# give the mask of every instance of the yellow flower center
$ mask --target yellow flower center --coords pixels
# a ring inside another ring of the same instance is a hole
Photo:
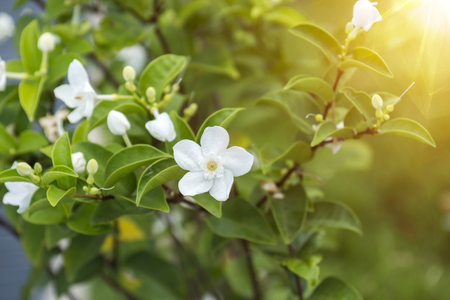
[[[217,165],[214,161],[210,161],[207,165],[207,167],[210,171],[214,171],[217,167]]]

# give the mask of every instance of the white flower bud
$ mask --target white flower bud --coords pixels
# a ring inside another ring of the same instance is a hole
[[[23,163],[18,163],[16,168],[18,173],[22,176],[28,176],[32,173],[32,169],[30,165],[26,163],[22,162]]]
[[[358,27],[362,27],[367,31],[371,28],[374,23],[382,20],[382,17],[378,11],[375,7],[378,3],[376,2],[372,3],[368,0],[359,0],[354,4],[352,24]]]
[[[107,124],[110,131],[115,135],[123,135],[125,134],[127,130],[129,130],[131,126],[128,120],[124,114],[120,112],[113,110],[108,114],[107,120]]]
[[[6,13],[2,12],[0,12],[0,42],[2,42],[8,38],[12,37],[15,28],[14,21],[12,17]]]
[[[154,98],[156,96],[156,92],[154,88],[153,87],[149,87],[146,91],[146,96],[150,99]]]
[[[7,82],[6,69],[6,62],[1,59],[1,56],[0,59],[0,91],[4,91],[6,87]]]
[[[72,162],[74,169],[76,173],[80,174],[84,173],[86,165],[86,161],[84,156],[82,152],[76,152],[71,155]]]
[[[164,112],[158,115],[155,115],[155,120],[150,121],[145,124],[146,128],[153,137],[163,142],[168,141],[172,141],[176,138],[176,134],[173,123],[168,114]]]
[[[43,52],[50,52],[54,50],[55,46],[55,39],[54,35],[48,32],[45,32],[39,37],[38,42],[38,49],[42,51]]]
[[[346,34],[350,34],[352,31],[354,27],[353,23],[352,22],[348,22],[346,25],[345,32],[346,30]]]
[[[383,105],[383,101],[381,97],[377,94],[374,94],[372,98],[372,103],[373,107],[377,110],[381,110],[381,109]]]
[[[93,175],[97,173],[98,169],[98,164],[96,160],[95,159],[91,159],[88,163],[87,166],[86,170],[87,170],[89,174]]]
[[[123,76],[124,80],[128,82],[129,81],[134,81],[134,80],[136,76],[136,71],[130,66],[126,66],[123,70]]]

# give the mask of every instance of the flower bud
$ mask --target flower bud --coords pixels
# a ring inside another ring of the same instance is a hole
[[[376,117],[378,118],[382,118],[384,115],[382,111],[381,110],[377,110],[376,113]]]
[[[179,84],[175,84],[172,86],[172,90],[174,93],[178,92],[180,88]]]
[[[42,167],[40,163],[36,162],[34,166],[34,170],[38,173],[41,173],[42,171]]]
[[[129,91],[131,92],[135,92],[136,90],[136,88],[135,84],[131,81],[127,81],[125,84],[125,88]]]
[[[150,99],[155,98],[156,94],[156,92],[154,88],[152,87],[148,87],[150,88],[147,88],[146,92],[146,96]]]
[[[390,119],[390,116],[387,114],[384,115],[384,120],[387,121]]]
[[[88,173],[94,175],[98,170],[98,164],[96,160],[95,159],[91,159],[88,163],[87,165],[87,169]]]
[[[24,163],[18,163],[16,168],[18,173],[22,176],[27,176],[31,175],[32,171],[32,169],[30,165],[26,163],[22,162]]]
[[[88,192],[88,187],[87,186],[83,186],[83,191]]]
[[[71,155],[72,162],[74,169],[77,174],[81,174],[84,173],[86,165],[86,161],[84,156],[82,152],[76,152]]]
[[[123,76],[124,80],[128,82],[129,81],[134,81],[134,80],[136,76],[136,71],[130,66],[126,66],[123,70]]]
[[[374,94],[372,98],[372,104],[375,109],[380,110],[381,110],[381,109],[383,105],[383,101],[381,97],[377,94]]]
[[[165,95],[166,94],[170,93],[170,85],[166,85],[168,86],[165,86],[164,91]]]
[[[394,110],[394,105],[388,105],[386,108],[388,112],[393,112]]]
[[[318,122],[323,122],[324,120],[323,121],[323,116],[320,114],[318,114],[315,116],[315,120]]]
[[[37,46],[39,47],[37,48],[43,52],[50,52],[54,50],[55,46],[55,38],[52,33],[46,32],[39,37]]]
[[[163,99],[165,102],[169,102],[172,98],[171,94],[167,94],[163,97],[165,98]]]
[[[345,31],[347,35],[351,33],[354,27],[354,25],[350,22],[349,21],[346,25]]]
[[[382,17],[378,11],[375,7],[378,3],[376,2],[372,3],[368,0],[358,0],[355,4],[353,10],[353,16],[352,23],[357,27],[363,27],[367,32],[371,28],[374,23],[382,20]]]
[[[176,134],[173,123],[168,114],[165,112],[155,116],[155,120],[150,121],[145,124],[146,128],[153,137],[163,142],[168,141],[172,141],[176,138]]]
[[[87,179],[87,183],[90,185],[94,184],[94,179],[92,174],[90,175],[89,175]]]
[[[115,135],[123,135],[125,134],[127,130],[129,130],[131,126],[128,120],[124,114],[120,112],[113,110],[108,114],[107,119],[107,124],[110,131]]]
[[[186,108],[183,112],[184,112],[184,116],[189,118],[189,117],[193,116],[196,112],[198,108],[198,105],[195,103],[193,103],[189,105],[190,106]]]
[[[94,195],[98,194],[99,190],[98,188],[94,187],[92,188],[91,189],[90,194]]]

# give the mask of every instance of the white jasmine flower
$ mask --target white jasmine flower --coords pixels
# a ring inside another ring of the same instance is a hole
[[[74,168],[74,171],[79,174],[80,174],[84,173],[86,166],[86,161],[84,156],[82,152],[78,152],[71,154],[72,163]]]
[[[227,200],[235,177],[243,175],[250,171],[254,160],[252,155],[244,149],[240,147],[232,147],[227,149],[229,142],[229,136],[227,132],[224,128],[217,126],[206,128],[201,138],[200,145],[190,140],[183,140],[179,142],[173,147],[174,153],[174,159],[181,168],[190,171],[179,181],[179,191],[185,196],[193,196],[210,191],[210,195],[219,201],[223,201]]]
[[[371,28],[374,23],[382,20],[382,17],[378,11],[375,7],[378,3],[378,2],[371,3],[369,0],[358,0],[354,5],[352,22],[355,26],[357,31],[362,27],[367,31]]]
[[[39,124],[44,130],[45,134],[47,138],[51,143],[55,143],[60,136],[64,133],[63,122],[67,117],[69,115],[70,111],[66,109],[62,109],[57,111],[54,115],[47,113],[47,116],[39,119]]]
[[[147,60],[147,53],[145,49],[142,45],[138,44],[137,44],[130,47],[126,47],[119,51],[117,55],[117,58],[121,60],[127,65],[128,65],[134,68],[139,74],[145,68]]]
[[[13,36],[13,34],[15,27],[13,18],[8,14],[3,12],[0,12],[0,42],[2,42],[9,38]]]
[[[54,50],[56,41],[55,38],[55,37],[52,33],[46,32],[39,37],[37,45],[39,50],[40,50],[43,52],[50,52]]]
[[[146,128],[153,137],[163,142],[167,141],[172,142],[176,137],[176,133],[173,122],[168,114],[164,112],[160,114],[155,111],[152,111],[155,117],[155,120],[149,121],[145,124]]]
[[[5,182],[4,184],[8,191],[3,198],[3,204],[9,204],[15,206],[19,206],[17,212],[20,214],[24,212],[28,209],[31,199],[34,193],[39,187],[31,183],[27,182]],[[16,169],[17,165],[15,161],[11,168],[12,169]]]
[[[6,66],[6,62],[1,59],[1,56],[0,59],[0,91],[4,91],[6,86],[7,81]]]
[[[122,136],[123,135],[129,130],[131,126],[128,120],[124,114],[120,112],[113,110],[111,110],[108,115],[107,118],[107,124],[109,129],[114,135],[118,135]]]

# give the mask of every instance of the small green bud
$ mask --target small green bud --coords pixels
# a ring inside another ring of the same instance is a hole
[[[94,184],[94,179],[92,175],[89,175],[87,179],[87,183],[90,185]]]
[[[193,116],[196,112],[198,108],[198,105],[195,103],[193,103],[188,106],[190,107],[188,107],[183,111],[185,116],[188,117],[189,117]]]
[[[393,112],[394,110],[394,106],[392,105],[388,105],[386,108],[388,112]]]
[[[164,97],[164,101],[167,102],[169,102],[172,98],[171,94],[166,94]]]
[[[383,105],[383,101],[381,97],[377,94],[374,94],[372,97],[372,104],[375,109],[380,110],[381,110],[381,109]]]
[[[128,82],[129,81],[134,81],[134,80],[136,76],[136,71],[130,66],[126,66],[123,70],[123,76],[124,80]]]
[[[136,90],[136,88],[135,84],[131,81],[127,81],[125,84],[125,88],[129,91],[131,92],[135,92]]]
[[[87,186],[83,186],[83,191],[88,192],[88,187]]]
[[[88,163],[86,168],[89,174],[94,175],[98,170],[98,164],[96,160],[95,159],[91,159]]]
[[[354,24],[353,26],[352,22],[349,22],[346,24],[345,31],[347,35],[351,33],[354,28]]]
[[[390,116],[387,114],[384,115],[384,120],[387,121],[390,119]]]
[[[24,163],[18,163],[17,166],[17,172],[22,176],[28,176],[32,174],[32,169],[30,165],[26,163],[22,162]]]
[[[377,118],[381,118],[385,115],[383,113],[379,108],[376,112],[376,116]]]
[[[34,170],[39,174],[42,172],[42,167],[40,163],[36,162],[34,166]]]
[[[92,188],[91,189],[90,194],[94,195],[98,194],[99,190],[98,188],[94,187]]]
[[[175,93],[179,91],[180,87],[178,84],[174,84],[172,87],[172,88],[173,93]]]
[[[30,174],[29,176],[34,183],[39,183],[40,179],[40,177],[35,175],[36,174]]]
[[[156,94],[156,92],[154,88],[152,87],[148,87],[150,88],[147,88],[146,92],[146,96],[150,99],[155,98]]]
[[[169,92],[170,94],[170,85],[167,85],[164,89],[164,93],[168,94]]]
[[[324,115],[318,114],[315,116],[315,120],[318,122],[323,122],[324,121],[323,116]]]

